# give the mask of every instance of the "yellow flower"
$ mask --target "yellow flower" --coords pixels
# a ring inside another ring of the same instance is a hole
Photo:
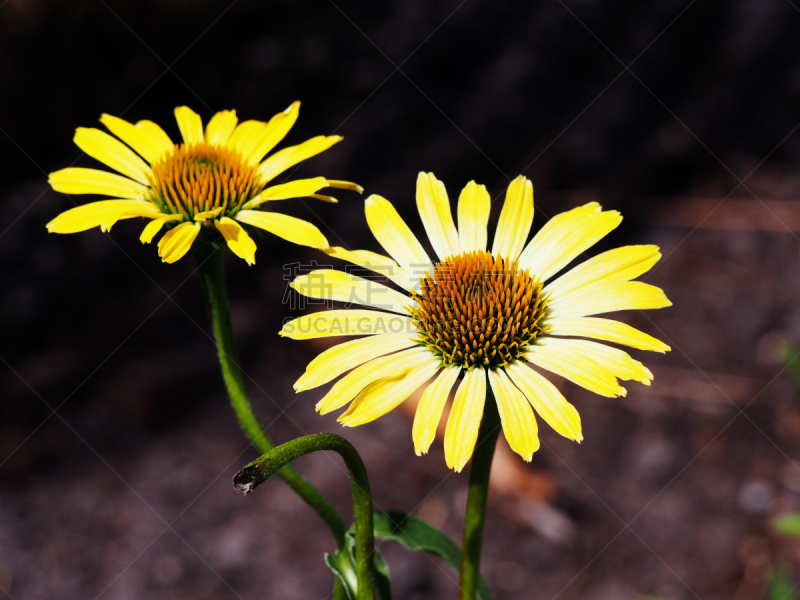
[[[539,445],[534,409],[557,433],[579,442],[583,439],[579,413],[548,380],[528,365],[548,370],[605,397],[626,395],[618,380],[634,380],[649,385],[653,374],[622,350],[590,340],[599,340],[657,352],[669,351],[666,344],[622,322],[591,316],[626,309],[654,309],[672,305],[661,289],[633,279],[648,271],[662,256],[654,245],[620,247],[595,256],[554,279],[556,274],[621,223],[621,215],[591,203],[555,216],[525,245],[534,215],[532,183],[521,175],[509,185],[491,250],[487,253],[487,227],[491,200],[484,186],[470,182],[459,195],[456,229],[445,186],[431,174],[420,173],[417,183],[417,204],[422,221],[439,262],[432,264],[423,247],[387,199],[374,195],[366,200],[366,219],[374,235],[392,258],[366,251],[328,250],[332,255],[385,275],[410,293],[410,297],[380,283],[335,270],[321,270],[296,278],[292,287],[305,296],[357,303],[379,310],[332,310],[294,319],[285,325],[280,334],[296,339],[346,335],[368,335],[328,349],[312,361],[294,387],[298,392],[322,385],[347,372],[316,405],[323,415],[353,402],[338,419],[344,426],[360,426],[389,412],[432,379],[422,395],[413,424],[413,439],[417,455],[428,452],[451,390],[461,375],[446,428],[444,444],[447,466],[460,472],[472,455],[487,396],[487,378],[510,446],[528,462]]]
[[[341,140],[342,136],[318,136],[265,157],[286,135],[298,117],[300,103],[296,102],[266,123],[252,120],[239,123],[235,111],[222,111],[213,116],[203,131],[201,117],[186,106],[175,108],[175,115],[183,140],[183,144],[174,144],[161,127],[150,121],[140,121],[135,125],[104,113],[100,120],[115,137],[95,128],[77,128],[74,141],[81,150],[119,173],[83,168],[68,168],[52,173],[48,181],[56,191],[71,194],[96,194],[114,198],[78,206],[61,214],[47,224],[48,231],[58,233],[73,233],[99,226],[106,232],[119,220],[135,217],[151,218],[141,235],[141,243],[149,243],[164,226],[170,227],[158,244],[159,255],[164,262],[173,263],[186,254],[204,227],[217,229],[234,253],[252,265],[255,261],[256,244],[239,223],[261,228],[293,243],[324,249],[329,245],[322,233],[310,223],[287,215],[259,210],[264,202],[308,196],[336,203],[333,197],[317,194],[322,188],[331,187],[363,191],[357,184],[316,177],[265,187],[276,177],[298,163],[324,151]]]

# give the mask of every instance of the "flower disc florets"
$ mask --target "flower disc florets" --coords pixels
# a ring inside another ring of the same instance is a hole
[[[150,184],[152,199],[164,212],[184,215],[191,220],[199,213],[210,212],[220,216],[232,216],[241,209],[243,204],[254,197],[263,187],[258,171],[258,165],[248,165],[239,152],[232,148],[204,143],[175,145],[174,151],[153,164]]]
[[[419,305],[411,310],[412,318],[419,330],[420,341],[442,359],[443,363],[467,368],[471,366],[502,366],[520,358],[525,347],[533,343],[544,330],[542,323],[545,305],[541,283],[531,277],[527,270],[521,271],[516,262],[512,263],[483,251],[475,251],[458,255],[436,264],[432,273],[421,278],[421,291],[411,293]]]

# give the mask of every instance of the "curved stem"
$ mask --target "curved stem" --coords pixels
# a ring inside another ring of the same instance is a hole
[[[266,435],[253,410],[247,395],[235,343],[223,271],[222,252],[211,243],[198,246],[196,250],[196,261],[212,323],[223,379],[234,411],[245,433],[259,453],[263,454],[275,447]],[[339,549],[344,547],[347,524],[335,507],[313,486],[291,466],[280,470],[279,475],[326,523],[332,531]]]
[[[460,591],[459,600],[471,600],[475,598],[480,575],[480,562],[490,474],[497,439],[501,428],[500,420],[495,400],[491,392],[487,390],[487,395],[482,422],[472,460],[463,537],[461,570],[459,587]]]
[[[374,530],[371,492],[366,470],[357,450],[346,439],[334,434],[321,433],[304,436],[290,441],[267,452],[260,458],[244,467],[234,478],[234,487],[243,494],[248,494],[272,475],[294,460],[309,453],[324,450],[337,452],[343,459],[347,467],[350,478],[353,498],[355,531],[356,567],[358,582],[357,600],[374,600],[374,572],[373,568]]]

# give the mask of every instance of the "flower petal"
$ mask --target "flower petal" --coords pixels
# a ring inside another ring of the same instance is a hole
[[[48,181],[55,191],[70,194],[95,194],[127,199],[135,199],[148,193],[148,187],[122,176],[101,170],[82,168],[66,168],[49,174]]]
[[[524,269],[530,269],[531,274],[543,282],[551,277],[587,249],[592,246],[620,224],[622,217],[617,211],[608,211],[602,212],[599,204],[594,202],[557,215],[548,221],[534,237],[519,257],[520,266]]]
[[[365,200],[365,212],[368,225],[376,239],[396,262],[413,275],[417,275],[428,272],[431,267],[430,259],[420,243],[389,201],[377,195],[373,195]]]
[[[329,182],[323,177],[316,177],[316,178],[297,180],[282,184],[266,188],[251,200],[242,205],[244,209],[251,209],[256,207],[267,201],[271,201],[310,196],[320,190],[329,186]]]
[[[313,298],[358,304],[395,312],[402,314],[407,314],[406,307],[411,305],[413,301],[408,297],[376,281],[363,278],[337,270],[325,269],[320,269],[298,277],[289,285],[303,295]]]
[[[326,350],[309,363],[304,374],[295,382],[294,389],[298,392],[314,388],[329,382],[345,372],[360,365],[369,360],[417,345],[417,341],[411,338],[409,334],[391,334],[387,335],[373,336],[344,342]]]
[[[205,138],[206,143],[210,144],[223,146],[227,144],[236,127],[238,120],[235,110],[225,110],[217,113],[212,117],[206,127]]]
[[[185,144],[198,144],[204,142],[204,135],[201,117],[187,106],[175,107],[174,113],[183,139]]]
[[[213,223],[222,234],[232,252],[237,256],[245,260],[249,266],[255,263],[256,244],[243,228],[235,221],[228,217],[223,217]]]
[[[272,117],[268,123],[252,120],[241,123],[234,132],[229,141],[229,146],[241,153],[246,161],[252,165],[258,164],[268,152],[272,150],[286,135],[296,122],[299,112],[300,102],[296,101],[284,111]]]
[[[115,170],[143,184],[148,184],[151,173],[150,167],[136,154],[129,148],[117,139],[99,129],[89,128],[78,128],[74,137],[74,141],[79,148],[88,155],[105,164]]]
[[[411,281],[412,277],[406,270],[401,267],[393,260],[389,258],[373,252],[364,250],[356,250],[352,251],[339,247],[332,247],[325,250],[326,254],[366,268],[386,277],[404,289],[409,290],[418,289],[418,283],[416,289]]]
[[[461,192],[458,203],[458,227],[461,249],[464,253],[478,250],[485,251],[487,246],[487,229],[491,205],[491,200],[485,185],[478,185],[474,181],[470,181]]]
[[[259,167],[258,171],[262,179],[263,183],[270,181],[291,167],[301,162],[326,150],[343,139],[343,136],[317,136],[306,141],[298,145],[285,148],[268,157]]]
[[[652,285],[637,281],[620,283],[612,281],[606,284],[583,287],[565,297],[552,298],[548,304],[548,318],[577,317],[587,316],[623,310],[664,308],[672,305],[662,290]]]
[[[570,354],[574,357],[584,357],[595,362],[603,368],[608,370],[615,376],[623,380],[633,380],[649,386],[653,378],[652,373],[640,362],[634,359],[622,350],[599,343],[587,340],[547,337],[539,341],[539,346],[546,350],[556,348],[564,354]]]
[[[175,220],[179,220],[183,218],[183,215],[169,215],[151,220],[145,227],[140,236],[140,243],[147,244],[151,243],[156,234],[160,231],[164,224]]]
[[[525,396],[511,381],[507,373],[502,369],[488,369],[488,377],[498,409],[504,434],[512,450],[517,453],[527,462],[531,462],[534,452],[540,448],[537,423],[531,407]]]
[[[395,334],[403,333],[409,336],[417,335],[417,329],[412,320],[408,317],[395,314],[376,311],[359,309],[345,309],[324,311],[296,318],[286,323],[280,332],[281,336],[297,340],[341,336]]]
[[[482,367],[471,367],[466,373],[456,393],[453,405],[447,423],[444,442],[446,463],[448,467],[459,473],[472,456],[477,439],[486,399],[486,370]]]
[[[386,377],[391,377],[430,362],[433,355],[426,347],[416,347],[383,357],[377,358],[358,367],[340,379],[316,405],[316,410],[323,415],[340,408],[349,402],[371,383]]]
[[[84,231],[99,226],[106,232],[117,220],[139,216],[154,218],[162,216],[159,209],[151,203],[137,200],[120,199],[104,200],[78,206],[62,213],[52,220],[46,226],[49,232],[66,234]]]
[[[521,175],[512,181],[508,188],[505,202],[499,219],[491,253],[495,256],[501,256],[511,261],[516,261],[524,246],[532,225],[534,211],[532,182]]]
[[[549,326],[548,335],[561,336],[588,337],[625,345],[639,349],[664,353],[670,351],[670,347],[659,340],[624,323],[609,319],[589,317],[581,318],[558,318],[546,321]]]
[[[449,394],[461,371],[460,366],[448,366],[442,371],[425,391],[416,410],[412,432],[416,455],[420,456],[427,453],[434,439]]]
[[[236,220],[261,228],[281,238],[296,244],[321,249],[329,247],[328,241],[318,228],[306,221],[283,214],[258,210],[241,210],[236,215]]]
[[[154,126],[158,129],[153,129],[153,123],[144,122],[134,125],[120,118],[103,113],[100,120],[109,130],[145,159],[148,163],[152,164],[174,149],[174,145],[159,126]]]
[[[541,343],[526,350],[526,358],[529,362],[563,377],[582,387],[603,396],[610,397],[625,396],[628,392],[620,385],[612,372],[584,355],[574,356],[570,351],[558,346],[543,347]]]
[[[574,406],[570,404],[552,383],[528,366],[519,362],[515,362],[505,367],[506,372],[514,383],[523,393],[535,410],[556,432],[569,439],[579,442],[583,440],[580,415]]]
[[[200,231],[201,225],[196,222],[185,222],[179,224],[164,235],[159,242],[158,247],[158,252],[163,262],[173,263],[186,255]]]
[[[432,377],[439,368],[439,358],[429,354],[429,359],[422,363],[401,373],[396,372],[391,376],[374,382],[361,391],[351,404],[347,411],[337,419],[344,426],[353,427],[368,423],[386,414],[398,406]]]
[[[448,197],[444,184],[431,173],[422,172],[418,174],[416,196],[418,210],[429,239],[436,253],[441,260],[459,254],[461,250],[458,233],[454,224]]]

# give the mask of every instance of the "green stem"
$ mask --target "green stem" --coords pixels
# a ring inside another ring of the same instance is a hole
[[[237,353],[223,271],[222,252],[210,243],[197,246],[196,261],[212,323],[223,379],[234,411],[245,433],[259,453],[263,454],[275,447],[266,435],[253,410],[247,395]],[[291,466],[280,470],[278,474],[325,522],[332,531],[339,549],[344,547],[347,524],[335,507],[313,486]]]
[[[499,416],[495,400],[491,392],[487,390],[487,396],[483,418],[472,460],[464,527],[461,570],[459,587],[460,591],[459,600],[471,600],[475,598],[480,575],[480,562],[491,466],[498,436],[501,428]]]
[[[349,473],[353,498],[355,531],[356,571],[358,581],[357,600],[375,600],[373,559],[374,545],[374,529],[371,492],[366,470],[358,452],[347,440],[335,434],[319,433],[305,436],[292,440],[269,451],[260,458],[244,467],[234,478],[234,485],[240,493],[248,494],[272,475],[294,460],[311,452],[327,450],[337,452],[343,458]]]

